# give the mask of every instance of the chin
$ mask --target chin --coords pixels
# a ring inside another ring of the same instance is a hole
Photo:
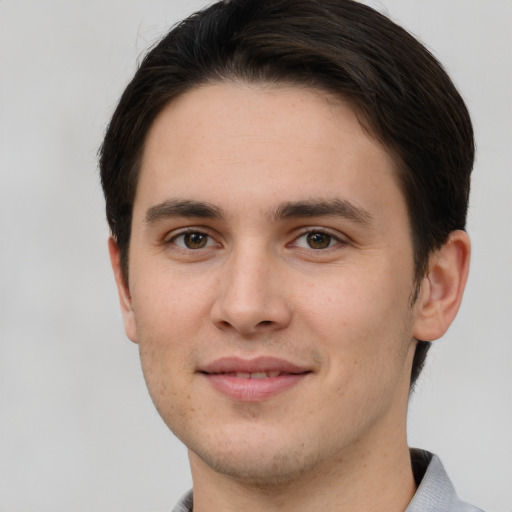
[[[184,440],[189,447],[189,451],[192,464],[205,465],[217,473],[227,476],[234,480],[256,487],[268,487],[282,486],[297,480],[304,475],[313,473],[315,468],[319,466],[321,458],[311,442],[307,443],[294,442],[290,436],[286,439],[274,439],[268,435],[263,435],[257,440],[245,434],[243,438],[233,439],[233,436],[225,435],[224,442],[198,443],[190,442],[190,439]],[[308,450],[304,450],[304,446],[308,446]]]
[[[259,449],[255,454],[231,454],[205,453],[198,455],[204,463],[216,472],[241,482],[257,487],[266,487],[281,486],[297,480],[302,475],[310,472],[316,464],[310,462],[303,454],[295,454],[275,452],[262,454]]]

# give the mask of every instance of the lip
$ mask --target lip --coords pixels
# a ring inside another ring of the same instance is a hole
[[[245,359],[237,357],[228,357],[220,358],[200,368],[202,373],[214,374],[240,372],[245,372],[252,373],[270,371],[279,371],[283,373],[296,374],[307,372],[310,369],[298,365],[286,360],[274,357],[264,356],[251,359]]]
[[[276,395],[295,386],[310,374],[312,370],[282,359],[264,356],[255,358],[249,360],[235,357],[220,358],[202,367],[199,371],[214,389],[224,395],[238,401],[249,402],[255,402],[267,400]],[[259,378],[251,378],[237,377],[235,373],[260,373],[262,372],[280,372],[278,376]]]

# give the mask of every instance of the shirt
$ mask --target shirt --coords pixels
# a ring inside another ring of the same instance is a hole
[[[482,512],[481,510],[460,500],[457,496],[454,488],[439,458],[435,455],[426,451],[417,449],[411,449],[411,459],[414,476],[418,486],[417,490],[410,503],[404,512]],[[192,512],[193,504],[193,494],[190,490],[176,505],[172,512]]]

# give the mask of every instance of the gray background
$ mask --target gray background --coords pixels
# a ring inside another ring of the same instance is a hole
[[[205,1],[162,0],[0,0],[0,510],[4,512],[61,511],[71,512],[166,511],[191,484],[185,450],[169,433],[153,409],[141,376],[136,348],[124,336],[106,249],[107,230],[97,172],[96,151],[120,93],[134,71],[138,56],[172,23],[203,5]],[[436,343],[410,410],[410,443],[440,454],[461,496],[492,512],[512,512],[512,341],[510,337],[512,309],[512,176],[511,92],[512,88],[512,0],[390,0],[372,3],[420,37],[444,63],[466,99],[474,118],[478,147],[469,223],[474,249],[470,279],[460,315],[444,339]]]

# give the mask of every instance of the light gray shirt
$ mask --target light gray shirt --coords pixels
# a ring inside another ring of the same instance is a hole
[[[411,449],[411,458],[414,475],[418,486],[417,490],[405,512],[482,512],[481,510],[460,500],[457,496],[454,488],[440,460],[437,456],[426,451],[415,449]],[[192,512],[193,508],[193,498],[192,491],[189,491],[178,503],[171,512]]]

